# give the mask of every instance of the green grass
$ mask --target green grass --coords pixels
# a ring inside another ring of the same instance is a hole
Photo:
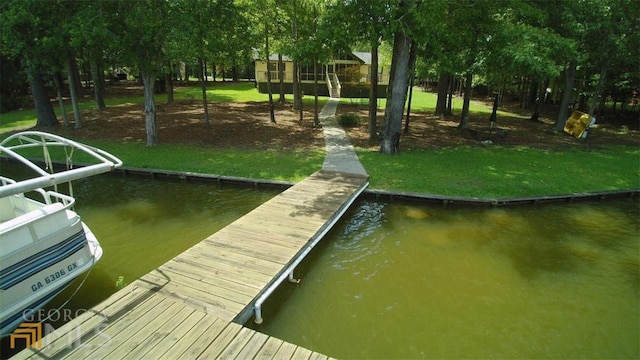
[[[207,101],[224,102],[255,102],[268,101],[268,95],[259,93],[256,89],[253,82],[240,82],[236,83],[209,83],[207,90]],[[187,98],[193,98],[201,101],[202,97],[202,91],[200,86],[190,86],[186,87],[177,87],[174,91],[174,99]],[[162,97],[163,101],[166,97]],[[277,94],[275,98],[277,100]]]
[[[22,109],[24,110],[13,111],[8,113],[0,114],[0,134],[18,129],[23,129],[33,127],[36,123],[36,114],[34,109]],[[142,97],[122,98],[116,98],[106,99],[105,102],[107,106],[111,106],[129,103],[143,103],[143,97]],[[78,104],[80,111],[82,111],[95,108],[95,101],[86,101]],[[73,117],[73,110],[71,104],[65,104],[65,109],[71,121]],[[56,101],[54,108],[55,113],[61,118],[61,110]]]
[[[284,152],[232,149],[213,149],[194,146],[166,144],[156,147],[148,148],[141,142],[118,143],[99,141],[86,141],[85,143],[105,150],[118,156],[127,167],[158,169],[242,177],[296,182],[303,179],[319,169],[322,165],[324,158],[324,151],[300,150],[289,152]]]
[[[428,112],[434,112],[437,100],[437,94],[435,93],[426,92],[417,87],[413,90],[411,110],[413,111]],[[470,112],[472,116],[486,116],[490,115],[492,111],[492,107],[483,104],[472,100],[470,103]],[[368,99],[357,99],[341,98],[340,102],[345,105],[350,104],[354,104],[362,106],[368,106]],[[462,110],[463,98],[457,97],[452,100],[452,110],[454,114],[460,114]],[[509,112],[498,110],[498,116],[521,117],[521,115]],[[386,105],[386,99],[381,97],[378,101],[378,109],[384,109]]]
[[[613,146],[609,149],[594,151],[571,150],[565,151],[547,151],[538,149],[497,147],[485,148],[462,147],[449,149],[409,151],[390,156],[383,156],[378,153],[365,150],[358,150],[358,156],[371,177],[370,188],[454,196],[500,198],[511,197],[570,194],[586,192],[640,188],[640,149],[626,146]]]

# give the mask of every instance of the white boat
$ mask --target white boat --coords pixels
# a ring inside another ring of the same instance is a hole
[[[110,171],[122,165],[121,160],[105,151],[45,132],[26,131],[9,136],[0,143],[0,156],[22,165],[31,173],[23,179],[16,180],[0,174],[0,304],[1,337],[10,334],[22,323],[28,321],[33,313],[40,309],[81,275],[89,270],[101,258],[102,250],[95,236],[73,210],[75,198],[57,191],[58,184],[68,183],[71,191],[71,181]],[[54,163],[58,156],[62,157],[65,168],[56,171]],[[44,157],[43,167],[27,159]],[[72,162],[74,157],[82,161],[84,165],[74,168]]]

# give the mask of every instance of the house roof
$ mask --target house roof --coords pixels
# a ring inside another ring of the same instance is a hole
[[[352,52],[353,55],[364,62],[364,64],[370,65],[371,63],[371,59],[372,57],[370,52]]]
[[[364,64],[369,65],[371,64],[371,53],[369,52],[352,52],[351,54],[354,59],[355,57],[355,60],[359,60],[363,62]],[[278,54],[270,54],[269,59],[269,61],[278,61]],[[285,61],[293,61],[292,58],[286,55],[282,55],[282,60]],[[259,57],[257,53],[255,55],[255,59],[259,61]]]
[[[278,61],[278,54],[270,54],[269,59],[269,61]],[[282,61],[292,61],[294,60],[290,57],[286,55],[282,55]]]

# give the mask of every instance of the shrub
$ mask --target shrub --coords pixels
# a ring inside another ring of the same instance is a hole
[[[346,127],[355,127],[359,126],[360,118],[357,114],[353,113],[346,113],[348,114],[343,114],[338,117],[338,122],[341,126]]]

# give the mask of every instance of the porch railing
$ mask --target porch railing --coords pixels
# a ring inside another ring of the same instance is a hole
[[[301,73],[300,80],[303,81],[314,81],[314,73]],[[263,71],[258,73],[258,77],[257,82],[267,82],[267,71]],[[280,81],[280,73],[277,71],[270,71],[271,75],[271,81],[276,82]],[[291,73],[284,73],[284,82],[293,82],[292,75]],[[318,74],[318,81],[322,82],[326,81],[326,74]]]

